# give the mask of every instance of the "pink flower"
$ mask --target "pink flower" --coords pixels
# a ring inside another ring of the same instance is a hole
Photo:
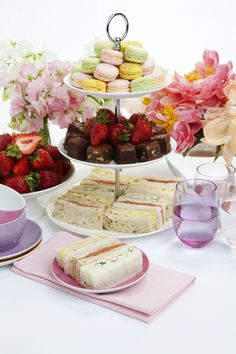
[[[196,139],[194,135],[191,130],[190,125],[183,121],[178,121],[174,124],[174,128],[171,132],[171,135],[175,140],[177,143],[177,147],[176,152],[182,152],[188,148],[191,148],[193,145]]]
[[[25,63],[21,64],[17,77],[17,80],[22,84],[27,84],[28,82],[36,79],[38,75],[38,71],[36,67],[33,63]]]
[[[70,107],[74,109],[80,109],[82,104],[83,104],[83,100],[84,101],[86,96],[82,94],[75,94],[70,91],[69,91]]]
[[[56,60],[52,62],[49,62],[48,64],[48,68],[49,74],[53,76],[54,79],[59,81],[62,82],[65,75],[66,75],[71,71],[72,67],[72,63],[68,61],[62,62],[64,61]]]
[[[51,90],[50,95],[46,102],[48,109],[49,113],[65,111],[70,105],[70,99],[67,88],[64,86],[56,86]]]
[[[68,128],[69,125],[74,121],[76,117],[75,112],[71,111],[73,110],[69,110],[65,112],[57,112],[52,115],[51,119],[53,123],[59,125],[60,128]]]
[[[25,110],[25,102],[22,97],[22,96],[16,93],[15,94],[11,102],[10,111],[11,118],[12,117],[16,116]]]

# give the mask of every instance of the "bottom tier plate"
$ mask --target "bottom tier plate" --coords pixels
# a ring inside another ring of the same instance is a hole
[[[172,221],[170,220],[166,223],[165,223],[161,229],[152,231],[152,232],[141,234],[131,234],[114,232],[105,230],[105,229],[101,230],[97,230],[84,228],[63,222],[53,217],[52,214],[54,205],[55,204],[51,203],[47,205],[47,214],[51,221],[66,230],[80,235],[89,237],[90,236],[94,236],[98,234],[103,234],[112,236],[117,237],[120,239],[130,239],[144,237],[156,234],[158,234],[172,227]]]

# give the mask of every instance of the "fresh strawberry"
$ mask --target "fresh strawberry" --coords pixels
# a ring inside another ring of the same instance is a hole
[[[134,144],[136,144],[148,141],[152,136],[153,135],[152,128],[151,124],[149,122],[145,121],[139,120],[136,124],[132,133],[131,138],[131,142]]]
[[[16,162],[13,168],[13,174],[16,175],[22,175],[24,176],[29,174],[30,172],[30,164],[28,156],[23,156],[23,157],[16,161]]]
[[[62,160],[63,174],[63,175],[67,174],[69,170],[70,170],[72,166],[70,162],[66,160]]]
[[[9,143],[11,143],[12,139],[11,135],[7,133],[5,134],[1,134],[0,137],[0,151],[1,151],[5,150]]]
[[[46,169],[51,170],[53,169],[55,165],[49,153],[45,150],[41,148],[38,148],[35,153],[30,159],[32,168],[36,170],[42,170]]]
[[[27,137],[40,136],[40,134],[36,132],[33,132],[29,133],[25,133],[13,134],[12,137],[12,141],[14,141],[14,142],[20,138]]]
[[[141,120],[142,121],[144,121],[146,117],[147,116],[143,113],[135,113],[131,115],[129,119],[129,122],[134,125],[136,125],[137,122]]]
[[[90,133],[93,126],[94,126],[95,122],[93,118],[87,118],[84,124],[84,132],[87,137],[90,137]]]
[[[29,134],[19,134],[15,136],[14,135],[14,140],[15,144],[19,147],[20,152],[24,155],[30,155],[35,151],[38,146],[40,141],[41,141],[41,137],[39,134],[35,133],[31,133]]]
[[[118,123],[123,124],[124,124],[128,121],[127,118],[121,115],[118,117]]]
[[[55,172],[53,171],[52,171],[43,170],[38,172],[39,176],[39,181],[38,190],[42,190],[53,187],[56,185],[60,184],[62,180],[62,177]]]
[[[101,144],[106,141],[106,140],[108,136],[108,128],[106,125],[102,124],[96,123],[91,130],[90,137],[90,141],[92,146],[96,146]]]
[[[42,148],[48,152],[53,160],[62,159],[63,157],[62,155],[56,146],[50,145],[46,145]]]
[[[28,193],[32,191],[37,187],[38,183],[38,179],[34,177],[31,173],[30,175],[25,176],[17,175],[19,176],[14,176],[6,177],[3,181],[2,183],[7,186],[13,189],[22,194],[23,193]]]
[[[109,139],[112,144],[117,144],[130,141],[130,136],[131,134],[130,129],[121,124],[114,124],[109,127]]]
[[[104,108],[98,110],[95,120],[97,123],[109,125],[114,124],[116,121],[116,116],[111,110]]]
[[[62,177],[63,175],[63,160],[58,160],[54,161],[54,164],[55,166],[53,170],[55,172],[60,176]]]
[[[10,175],[12,171],[14,164],[14,159],[11,157],[7,156],[7,153],[5,151],[1,151],[3,152],[0,152],[0,177],[6,177]]]

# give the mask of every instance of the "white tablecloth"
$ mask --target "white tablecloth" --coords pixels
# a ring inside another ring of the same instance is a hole
[[[111,354],[131,353],[140,354],[146,353],[151,354],[189,354],[210,353],[219,354],[224,353],[231,354],[235,353],[236,344],[235,340],[236,330],[234,315],[236,318],[236,280],[235,276],[236,254],[228,245],[224,238],[219,234],[207,247],[200,249],[190,249],[181,244],[175,235],[174,231],[171,229],[160,234],[140,239],[134,239],[133,243],[144,250],[150,258],[151,262],[177,270],[192,274],[197,277],[195,284],[170,305],[150,324],[146,324],[139,321],[79,299],[20,276],[11,271],[9,266],[0,268],[0,344],[0,354],[41,354],[56,353]],[[165,162],[163,161],[145,168],[129,170],[129,174],[162,176],[171,174]],[[45,241],[60,229],[45,216],[38,221],[43,230],[43,237]],[[90,169],[85,166],[78,165],[74,182],[89,174]]]

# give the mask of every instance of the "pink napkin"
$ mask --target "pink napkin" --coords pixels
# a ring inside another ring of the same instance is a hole
[[[51,273],[51,264],[55,256],[55,249],[62,246],[78,241],[78,237],[65,232],[58,232],[34,252],[27,257],[14,263],[12,270],[19,274],[83,299],[146,322],[150,322],[164,308],[190,285],[194,282],[195,278],[194,276],[178,272],[155,265],[151,264],[149,268],[148,273],[145,278],[135,285],[121,291],[108,294],[95,294],[90,295],[79,293],[60,285]]]

